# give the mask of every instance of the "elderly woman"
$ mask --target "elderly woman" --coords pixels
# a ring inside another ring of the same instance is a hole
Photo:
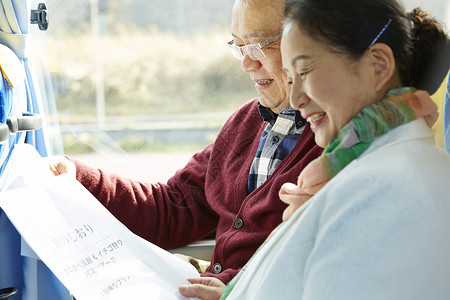
[[[418,8],[407,15],[396,0],[305,0],[296,2],[289,10],[282,40],[283,65],[292,84],[291,103],[311,125],[317,144],[325,148],[323,155],[311,163],[300,174],[297,185],[285,184],[280,191],[280,198],[291,205],[285,212],[285,220],[234,279],[225,287],[212,279],[192,280],[193,286],[179,288],[183,295],[208,299],[222,298],[238,299],[450,299],[450,194],[447,186],[450,175],[450,156],[435,146],[431,127],[437,117],[436,107],[426,91],[416,89],[410,86],[420,86],[419,78],[426,74],[427,60],[434,46],[443,47],[448,44],[448,38],[439,25]]]

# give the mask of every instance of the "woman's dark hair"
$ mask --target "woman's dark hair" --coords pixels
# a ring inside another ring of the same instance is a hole
[[[406,13],[402,5],[396,0],[299,0],[286,3],[286,22],[296,22],[301,30],[317,41],[327,44],[337,51],[346,54],[351,58],[356,59],[360,58],[378,36],[377,42],[385,43],[392,49],[401,81],[403,86],[413,86],[420,89],[425,89],[432,93],[438,88],[448,71],[450,62],[450,42],[442,26],[426,12],[419,8],[414,9],[411,13]]]

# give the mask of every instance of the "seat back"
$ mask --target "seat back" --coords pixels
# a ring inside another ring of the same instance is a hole
[[[27,135],[41,128],[42,120],[38,114],[28,112],[29,104],[30,87],[27,83],[23,64],[13,51],[6,46],[0,44],[0,64],[1,74],[0,83],[0,192],[6,188],[4,184],[8,175],[8,162],[14,150],[15,145],[27,142]],[[4,212],[0,208],[0,243],[1,247],[0,264],[0,290],[6,291],[0,296],[6,299],[14,298],[28,300],[73,299],[65,288],[39,259],[24,255],[24,242],[19,234]]]
[[[21,64],[14,52],[4,45],[0,45],[0,65],[1,69],[0,88],[0,183],[7,175],[4,172],[15,144],[25,142],[25,136],[23,132],[19,132],[15,126],[17,122],[11,122],[11,120],[17,120],[17,111],[20,111],[26,107],[26,99],[24,89],[24,74],[21,70]],[[17,266],[22,266],[23,261],[20,255],[20,236],[1,209],[0,210],[0,245],[2,245],[2,254],[0,258],[0,288],[4,291],[3,296],[7,297],[6,291],[13,289],[13,287],[20,287],[23,281],[22,272],[16,272]],[[4,190],[0,184],[0,191]]]
[[[444,148],[444,141],[447,140],[446,144],[449,144],[450,140],[448,133],[444,133],[448,123],[444,118],[449,118],[448,103],[444,103],[448,97],[448,89],[447,84],[450,65],[450,41],[446,40],[444,43],[434,45],[434,49],[430,50],[430,52],[418,82],[415,87],[421,89],[428,91],[434,101],[438,106],[440,115],[436,123],[433,127],[436,133],[436,142],[439,147]],[[447,125],[443,126],[445,122]]]
[[[25,135],[22,127],[20,131],[18,127],[18,122],[23,116],[18,113],[26,111],[26,93],[24,84],[25,80],[25,75],[20,60],[11,49],[4,45],[0,45],[0,66],[1,70],[0,91],[0,148],[0,178],[1,178],[15,144],[25,142]],[[0,185],[0,191],[3,189]]]

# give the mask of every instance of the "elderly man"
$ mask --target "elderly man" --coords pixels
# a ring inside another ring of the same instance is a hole
[[[233,278],[263,242],[271,231],[281,222],[285,204],[279,200],[278,193],[282,184],[286,182],[295,182],[302,169],[323,150],[315,145],[313,134],[306,122],[289,105],[289,83],[281,65],[280,41],[285,0],[236,0],[232,17],[232,39],[228,44],[232,52],[242,63],[242,68],[254,81],[258,96],[241,107],[228,119],[214,143],[192,156],[186,166],[169,179],[167,183],[143,183],[110,175],[73,160],[76,168],[76,178],[114,215],[136,234],[166,249],[176,248],[201,239],[216,230],[216,243],[211,262],[204,275],[215,277],[226,283]],[[52,165],[54,172],[59,174],[61,165]]]

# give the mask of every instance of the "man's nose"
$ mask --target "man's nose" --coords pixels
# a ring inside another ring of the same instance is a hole
[[[245,55],[241,62],[241,67],[243,71],[249,73],[258,69],[262,66],[261,62],[258,60],[253,60],[247,55]]]

